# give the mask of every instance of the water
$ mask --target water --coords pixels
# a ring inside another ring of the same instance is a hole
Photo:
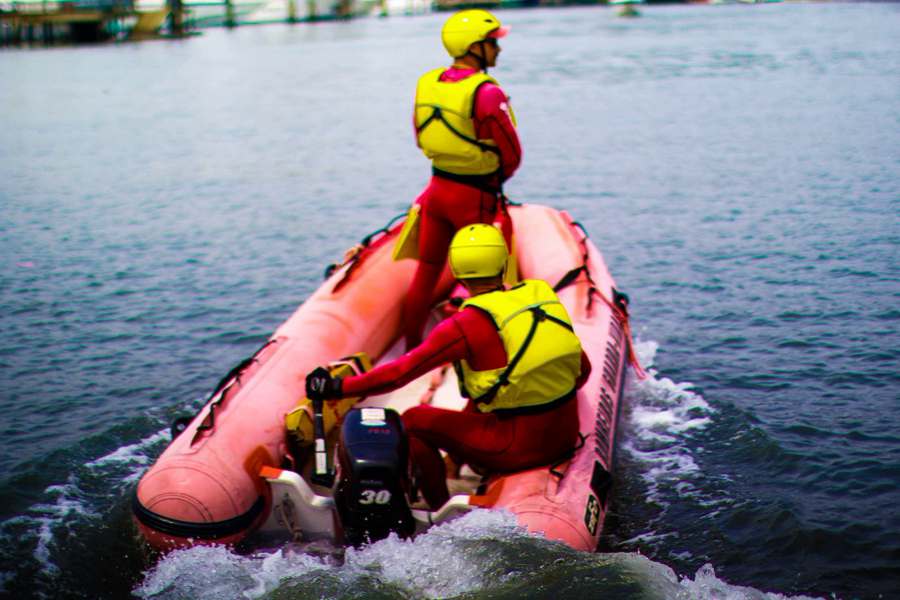
[[[424,598],[612,597],[617,598],[894,598],[900,588],[900,417],[898,413],[900,122],[900,9],[894,4],[776,4],[755,6],[643,6],[641,19],[620,20],[606,7],[505,11],[499,16],[514,25],[495,73],[513,98],[525,150],[524,166],[508,186],[511,198],[566,208],[587,227],[631,301],[638,351],[654,375],[644,383],[630,380],[620,438],[613,506],[599,555],[580,554],[519,532],[505,516],[479,512],[410,542],[391,539],[355,552],[313,547],[257,548],[241,553],[197,548],[156,562],[135,541],[127,502],[138,478],[165,446],[172,417],[195,410],[224,371],[255,350],[320,282],[322,269],[354,242],[404,209],[427,179],[427,166],[413,145],[409,112],[416,75],[445,61],[435,36],[444,15],[215,30],[187,40],[43,50],[5,50],[0,56],[0,336],[0,540],[0,595],[13,598]]]

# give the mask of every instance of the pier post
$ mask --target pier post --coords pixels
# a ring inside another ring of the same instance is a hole
[[[236,27],[236,21],[235,17],[233,0],[225,0],[225,25],[230,28]]]
[[[180,37],[184,35],[184,13],[182,0],[167,0],[170,8],[170,30],[172,35],[176,37]]]
[[[296,0],[288,0],[288,8],[287,23],[297,23],[297,13]]]

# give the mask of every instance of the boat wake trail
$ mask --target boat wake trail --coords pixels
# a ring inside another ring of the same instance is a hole
[[[624,433],[621,446],[630,462],[637,463],[626,469],[625,477],[634,477],[634,473],[640,473],[642,500],[656,508],[656,516],[648,525],[648,531],[641,533],[624,543],[652,544],[671,534],[653,531],[654,524],[663,521],[673,498],[683,501],[687,499],[712,510],[719,504],[727,504],[730,500],[712,495],[697,461],[697,457],[704,449],[696,443],[696,436],[709,426],[716,412],[693,387],[692,383],[678,383],[659,375],[656,369],[652,368],[658,347],[655,341],[637,341],[635,350],[648,375],[646,379],[640,380],[630,374],[626,389],[624,408]]]
[[[503,572],[502,554],[488,551],[491,546],[500,547],[534,539],[519,528],[512,514],[498,511],[476,510],[454,521],[435,527],[412,540],[401,540],[395,535],[367,546],[343,549],[315,546],[312,554],[308,545],[291,544],[271,552],[258,552],[248,556],[239,556],[222,547],[196,547],[171,553],[149,572],[141,585],[134,590],[135,595],[146,599],[217,598],[258,598],[277,590],[298,592],[297,597],[306,597],[303,592],[320,591],[315,597],[332,598],[372,597],[365,594],[388,598],[449,598],[485,589],[491,571]]]
[[[34,504],[23,513],[0,523],[0,537],[6,548],[31,548],[31,555],[41,576],[45,578],[51,578],[59,573],[59,568],[53,560],[58,550],[59,531],[68,531],[86,524],[99,522],[110,505],[120,498],[125,488],[133,484],[151,461],[151,456],[168,442],[168,430],[162,430],[137,442],[120,448],[107,455],[84,464],[69,475],[65,483],[48,486],[44,492],[47,501]]]
[[[88,458],[98,444],[109,446],[109,438],[120,438],[121,432],[108,431],[64,452],[74,463],[64,482],[47,485],[40,495],[41,499],[18,514],[0,523],[0,592],[27,590],[30,597],[57,597],[58,589],[69,578],[78,577],[77,568],[73,568],[72,549],[86,542],[92,532],[102,530],[113,514],[128,503],[122,502],[129,490],[170,440],[169,427],[151,432],[137,441],[123,445],[97,458]],[[161,425],[167,417],[157,414],[152,420],[155,426]],[[39,473],[25,475],[37,480]],[[96,549],[85,548],[88,553]]]
[[[717,578],[710,564],[700,569],[694,577],[679,578],[672,569],[636,553],[593,554],[575,551],[567,546],[530,534],[518,527],[514,515],[499,511],[476,510],[448,523],[437,526],[412,540],[401,540],[394,536],[357,549],[323,551],[319,546],[312,554],[309,546],[289,545],[279,549],[242,556],[221,547],[196,547],[171,553],[146,574],[145,579],[132,593],[146,600],[202,600],[218,598],[279,598],[404,599],[494,597],[536,598],[555,597],[637,597],[653,600],[680,598],[688,600],[782,600],[788,597],[729,584]]]

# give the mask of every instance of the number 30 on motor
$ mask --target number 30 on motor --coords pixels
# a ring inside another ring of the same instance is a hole
[[[391,495],[390,491],[384,489],[376,490],[367,489],[362,491],[360,501],[359,499],[359,504],[367,505],[374,504],[382,505],[390,503]]]

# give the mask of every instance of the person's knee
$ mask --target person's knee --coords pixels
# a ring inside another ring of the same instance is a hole
[[[421,405],[417,405],[408,409],[401,415],[401,419],[407,432],[413,433],[411,432],[422,430],[426,421],[426,416],[429,411],[427,406]]]

